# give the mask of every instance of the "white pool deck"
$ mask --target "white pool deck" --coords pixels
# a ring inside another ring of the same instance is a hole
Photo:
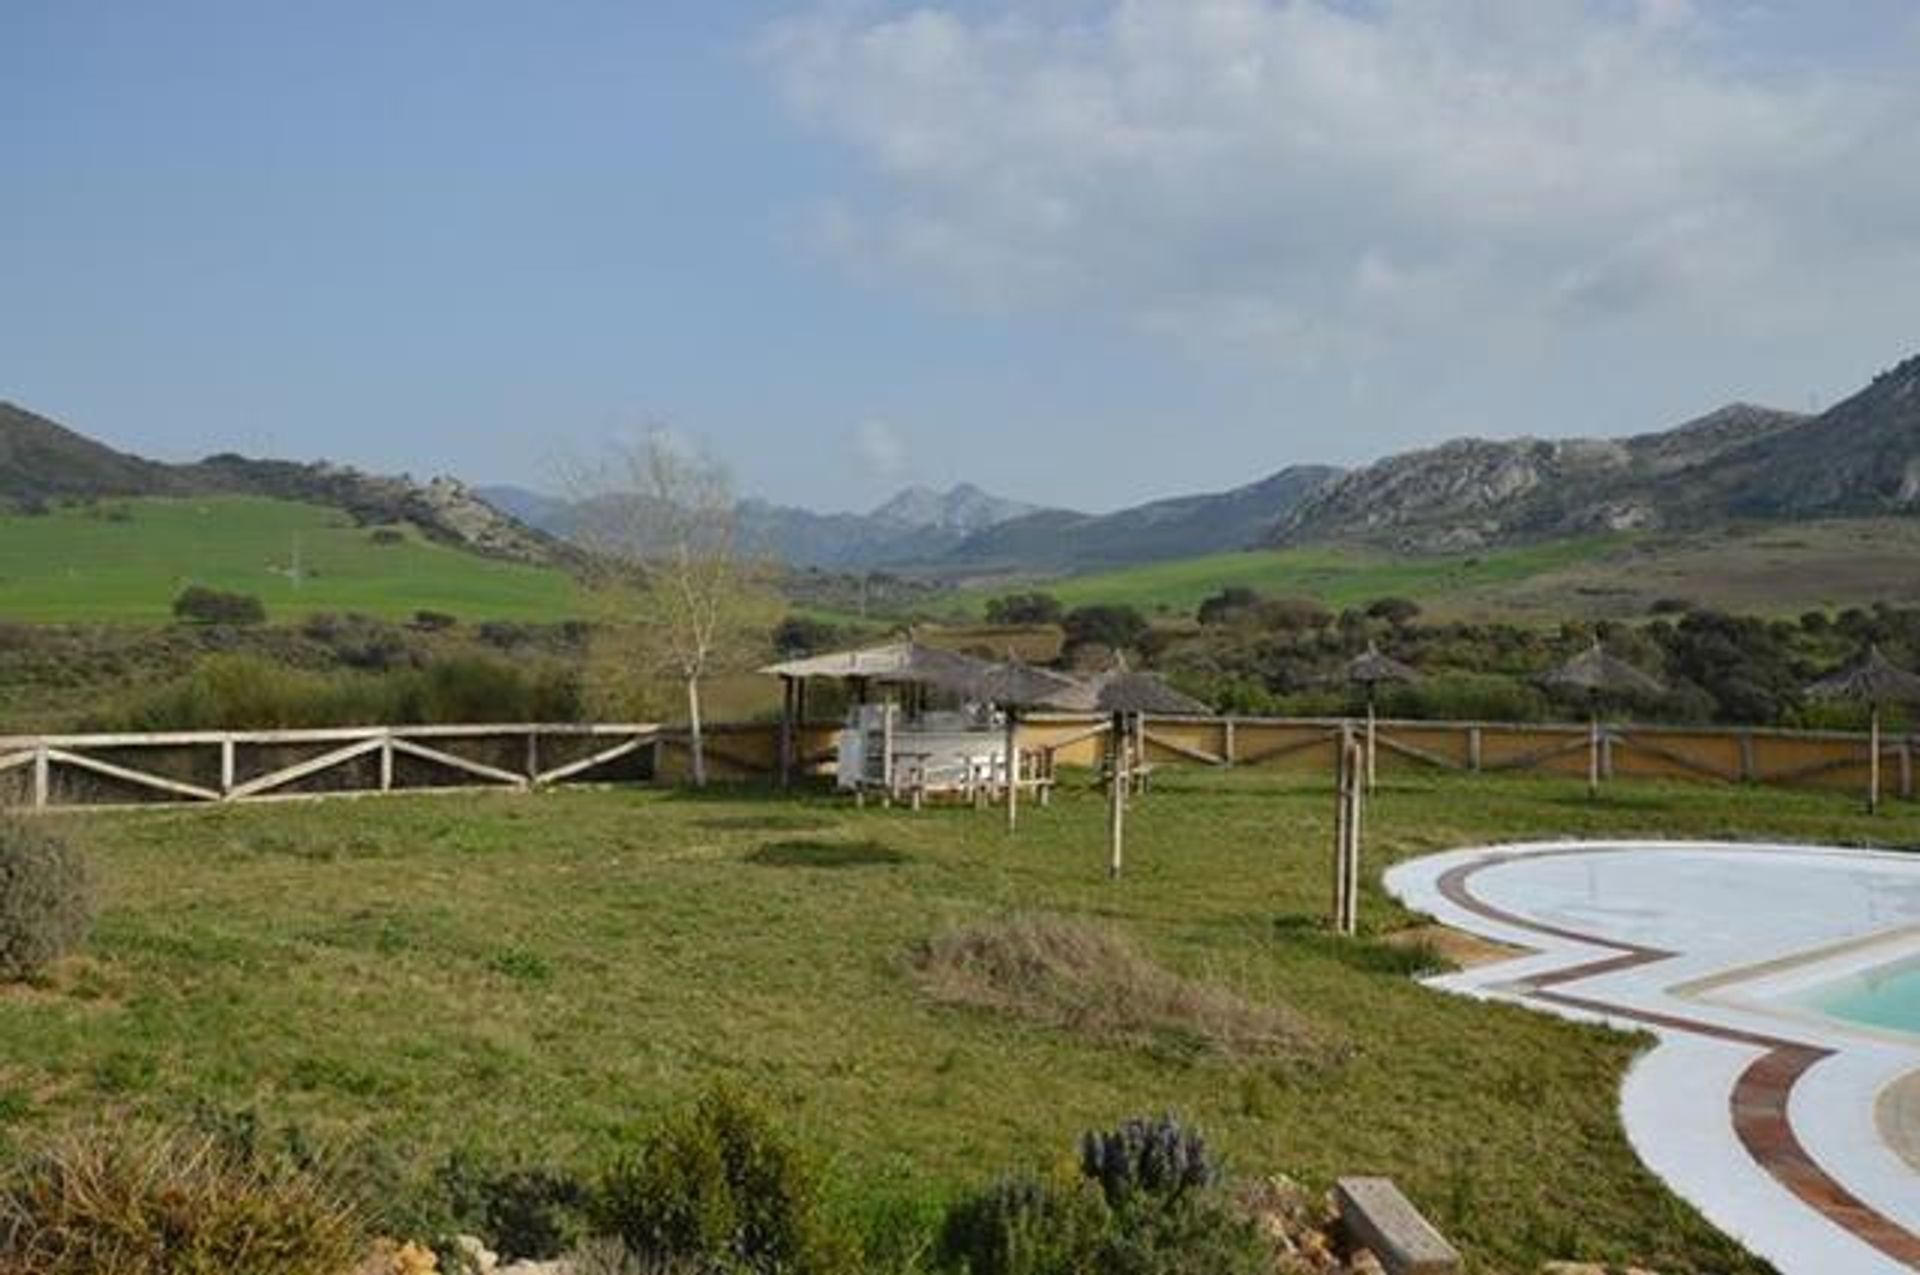
[[[1386,874],[1386,887],[1408,905],[1463,930],[1530,950],[1521,957],[1430,980],[1442,989],[1655,1033],[1659,1043],[1630,1068],[1619,1100],[1627,1133],[1640,1158],[1714,1223],[1784,1271],[1829,1275],[1920,1270],[1920,1174],[1889,1145],[1875,1121],[1875,1103],[1885,1087],[1920,1069],[1920,1035],[1855,1026],[1800,1006],[1809,987],[1920,954],[1920,855],[1800,846],[1645,842],[1552,842],[1462,850],[1397,865]],[[1754,1113],[1768,1092],[1776,1096],[1774,1129]]]

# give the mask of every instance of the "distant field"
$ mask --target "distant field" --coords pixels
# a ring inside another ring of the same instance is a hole
[[[1388,596],[1405,596],[1423,602],[1459,593],[1505,586],[1587,562],[1631,544],[1632,536],[1618,535],[1567,540],[1539,546],[1466,555],[1399,557],[1373,551],[1338,548],[1310,548],[1251,551],[1204,556],[1068,578],[1044,586],[1070,606],[1098,603],[1129,604],[1146,611],[1167,610],[1190,613],[1203,599],[1227,586],[1244,586],[1275,596],[1310,596],[1337,608]]]
[[[560,571],[486,559],[425,540],[409,528],[402,542],[382,545],[338,510],[246,496],[187,500],[116,500],[85,508],[66,508],[38,517],[0,515],[0,619],[45,622],[165,620],[177,592],[192,583],[261,597],[273,619],[285,620],[320,611],[351,611],[399,619],[426,608],[468,619],[555,620],[577,611],[573,582]],[[291,570],[297,554],[301,571],[297,582]]]
[[[1016,586],[1003,582],[962,593],[976,608],[988,597],[1026,587],[1048,590],[1070,607],[1097,603],[1128,604],[1149,612],[1190,614],[1202,599],[1228,586],[1248,587],[1272,596],[1309,596],[1337,609],[1391,595],[1413,598],[1435,619],[1500,619],[1548,624],[1571,618],[1640,618],[1661,599],[1679,599],[1741,613],[1781,616],[1856,606],[1920,604],[1920,519],[1860,519],[1743,527],[1675,534],[1627,533],[1570,539],[1522,548],[1440,556],[1401,556],[1359,548],[1319,547],[1218,554]]]

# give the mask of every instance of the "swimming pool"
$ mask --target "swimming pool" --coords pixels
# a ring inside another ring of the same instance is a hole
[[[1823,847],[1641,842],[1554,842],[1460,850],[1394,866],[1384,879],[1391,894],[1448,924],[1525,950],[1515,958],[1428,980],[1440,989],[1653,1034],[1659,1043],[1630,1067],[1621,1094],[1622,1121],[1639,1158],[1720,1227],[1783,1271],[1836,1275],[1920,1271],[1920,1161],[1913,1118],[1890,1118],[1920,1099],[1920,855]]]
[[[1907,1033],[1920,1039],[1920,957],[1846,976],[1802,996],[1801,1004],[1834,1018],[1872,1027]]]

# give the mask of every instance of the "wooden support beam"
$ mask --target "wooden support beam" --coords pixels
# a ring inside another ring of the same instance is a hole
[[[365,738],[299,763],[265,774],[235,785],[227,794],[230,799],[248,798],[322,772],[381,749],[385,741],[384,736],[369,739]]]
[[[1227,760],[1224,756],[1210,753],[1169,738],[1149,732],[1142,732],[1144,742],[1190,760],[1210,766],[1226,765]]]
[[[49,748],[44,743],[35,750],[33,762],[33,804],[36,809],[45,809],[50,805],[51,785],[51,772]]]
[[[1721,782],[1739,782],[1739,775],[1730,775],[1710,765],[1622,729],[1616,728],[1608,732],[1610,744],[1652,756],[1694,774]]]
[[[550,784],[593,769],[599,766],[628,755],[653,742],[656,736],[651,734],[631,739],[537,774],[532,781],[536,785]]]
[[[48,749],[45,756],[48,762],[62,764],[172,795],[207,801],[219,801],[221,793],[203,787],[133,769],[86,755],[61,749]]]
[[[34,761],[38,754],[38,750],[26,750],[7,754],[0,754],[0,772],[31,765]]]
[[[1391,752],[1441,769],[1458,771],[1462,769],[1461,764],[1443,755],[1404,741],[1396,740],[1389,735],[1383,734],[1377,738],[1377,746]]]
[[[220,790],[223,800],[230,796],[236,780],[236,744],[231,737],[220,740]]]
[[[1275,760],[1303,751],[1326,745],[1330,741],[1337,742],[1340,736],[1339,727],[1331,727],[1304,739],[1291,740],[1285,743],[1251,753],[1240,759],[1240,764],[1253,765]]]
[[[395,751],[483,778],[492,779],[511,787],[524,787],[528,782],[525,776],[506,769],[475,761],[453,753],[425,746],[410,740],[392,739],[391,746]]]

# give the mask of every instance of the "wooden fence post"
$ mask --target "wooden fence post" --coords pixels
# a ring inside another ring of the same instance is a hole
[[[1226,765],[1231,766],[1235,764],[1236,758],[1236,736],[1235,719],[1230,716],[1222,720],[1221,755]]]
[[[237,773],[236,740],[229,734],[220,741],[220,789],[223,800],[230,800]]]
[[[1468,769],[1473,772],[1479,772],[1482,768],[1482,728],[1477,724],[1467,727],[1467,753]]]
[[[1739,778],[1741,783],[1750,784],[1756,782],[1757,776],[1756,746],[1752,730],[1743,730],[1738,737],[1739,755]]]
[[[394,756],[393,735],[390,728],[382,732],[379,753],[380,787],[382,792],[390,792],[393,786],[394,770]]]
[[[1909,739],[1902,743],[1898,754],[1899,776],[1899,790],[1901,798],[1911,800],[1914,796],[1913,740]]]
[[[35,808],[43,810],[49,806],[51,785],[50,772],[51,762],[48,745],[41,741],[35,749],[33,764],[33,803]]]
[[[1337,747],[1333,919],[1336,932],[1349,936],[1357,932],[1357,907],[1362,815],[1365,787],[1365,754],[1363,745],[1355,740],[1351,724],[1343,724]]]

